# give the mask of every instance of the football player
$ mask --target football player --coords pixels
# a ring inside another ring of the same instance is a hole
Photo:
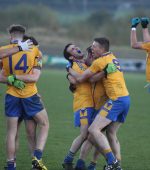
[[[150,19],[146,17],[142,18],[141,19],[137,17],[138,18],[132,18],[131,23],[131,35],[130,39],[131,47],[135,49],[145,50],[147,52],[146,65],[146,78],[147,82],[150,82],[150,35],[147,27],[149,23]],[[137,27],[139,23],[141,23],[143,34],[143,41],[141,41],[141,42],[137,40],[137,38],[136,27]]]

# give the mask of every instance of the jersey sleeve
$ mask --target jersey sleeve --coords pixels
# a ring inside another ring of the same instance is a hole
[[[101,66],[102,65],[100,65],[98,60],[95,60],[89,68],[89,69],[92,73],[96,73],[99,72],[103,70]]]
[[[142,49],[148,51],[150,51],[150,42],[146,42],[142,43]]]
[[[36,68],[41,69],[42,67],[42,53],[37,47],[36,49],[36,53],[34,63],[34,68]]]

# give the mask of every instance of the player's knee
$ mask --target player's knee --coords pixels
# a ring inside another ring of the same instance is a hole
[[[40,127],[47,129],[49,129],[49,122],[46,120],[42,120],[39,124]]]
[[[40,117],[37,122],[37,123],[40,128],[44,128],[46,130],[50,129],[49,128],[49,121],[47,115],[42,115],[44,116],[40,116]]]
[[[91,126],[88,128],[88,132],[92,135],[94,135],[96,131],[96,128],[95,128]]]

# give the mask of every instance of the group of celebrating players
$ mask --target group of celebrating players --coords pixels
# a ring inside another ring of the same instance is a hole
[[[65,170],[96,170],[96,164],[100,154],[103,155],[106,160],[106,165],[104,166],[104,170],[122,170],[121,165],[121,159],[120,144],[117,136],[117,132],[121,125],[125,122],[130,106],[130,97],[125,82],[122,69],[121,68],[118,60],[115,56],[109,49],[110,44],[108,39],[103,37],[95,38],[91,46],[87,48],[87,53],[86,58],[80,48],[71,43],[66,45],[64,52],[64,56],[68,63],[66,67],[68,73],[67,78],[70,83],[69,89],[73,92],[73,98],[74,122],[75,127],[80,127],[80,134],[73,141],[68,153],[65,157],[62,165]],[[32,170],[47,170],[46,166],[43,164],[42,157],[49,130],[49,121],[47,112],[39,95],[36,84],[41,74],[42,62],[42,54],[38,47],[38,43],[35,38],[27,35],[25,27],[18,25],[11,25],[9,29],[10,39],[10,44],[5,46],[0,47],[1,69],[0,78],[0,82],[8,85],[5,98],[5,112],[7,123],[6,147],[7,159],[7,165],[3,168],[6,170],[16,170],[16,155],[19,145],[19,128],[23,120],[25,124],[27,137],[32,161]],[[149,18],[145,17],[146,18],[133,18],[131,21],[131,44],[132,48],[146,50],[148,55],[146,62],[146,73],[147,81],[150,82],[150,35],[147,26],[149,23]],[[143,32],[143,42],[137,42],[136,29],[139,23],[141,23]],[[85,163],[87,155],[93,146],[94,148],[93,156],[92,160],[87,167]],[[74,155],[80,150],[80,154],[75,166],[74,168],[73,165]],[[37,134],[37,126],[39,130]]]
[[[69,44],[65,47],[64,52],[64,56],[69,62],[66,68],[68,72],[67,77],[70,83],[70,89],[73,93],[74,99],[73,105],[74,113],[74,122],[75,126],[80,127],[80,132],[79,136],[75,138],[71,146],[69,151],[64,160],[63,166],[65,170],[96,170],[96,163],[98,158],[101,153],[106,160],[107,164],[104,166],[104,170],[122,170],[121,165],[121,158],[120,145],[119,141],[117,137],[117,132],[121,125],[124,123],[129,110],[130,104],[130,99],[128,91],[124,80],[123,73],[118,60],[109,50],[109,40],[105,38],[95,38],[91,46],[87,50],[87,56],[85,59],[83,53],[78,47],[73,44]],[[131,21],[131,44],[132,48],[146,50],[148,54],[146,62],[146,73],[147,81],[150,82],[150,35],[148,31],[147,25],[149,24],[149,18],[146,17],[142,18],[133,18]],[[140,22],[142,27],[143,33],[143,42],[138,42],[136,35],[136,27]],[[92,146],[95,147],[92,160],[90,164],[86,168],[85,161],[87,156]],[[76,163],[75,168],[73,168],[73,164],[74,156],[78,151],[81,148],[79,158]]]

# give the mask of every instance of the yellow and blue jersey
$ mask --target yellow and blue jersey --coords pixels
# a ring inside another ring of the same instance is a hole
[[[15,54],[2,59],[3,71],[4,69],[5,76],[8,76],[13,74],[16,75],[25,75],[32,74],[32,71],[34,67],[39,66],[39,59],[41,56],[41,54],[39,50],[36,46],[32,46],[34,47],[30,50],[32,51],[21,51]],[[22,98],[26,98],[32,96],[37,93],[37,90],[36,83],[26,83],[26,87],[22,90],[16,88],[12,86],[8,85],[7,91],[6,93],[16,97]],[[5,46],[1,47],[1,49],[13,48],[17,44],[12,44]]]
[[[146,50],[147,52],[146,65],[146,78],[149,83],[150,81],[150,42],[146,42],[142,44],[142,49]]]
[[[116,57],[110,52],[108,53],[107,53],[95,60],[89,68],[91,71],[91,72],[95,73],[103,71],[107,64],[112,63],[116,64],[117,68],[117,72],[110,74],[107,75],[107,78],[103,78],[103,84],[107,95],[109,99],[115,100],[119,97],[127,96],[129,95],[125,82],[122,70],[121,69],[118,61]]]
[[[76,89],[74,93],[73,94],[74,98],[73,105],[73,110],[76,111],[80,109],[91,107],[95,106],[94,105],[93,102],[92,91],[92,87],[91,82],[90,84],[87,80],[87,82],[80,83],[76,85]],[[81,74],[87,69],[87,67],[84,63],[78,62],[73,62],[73,64],[72,69]]]

